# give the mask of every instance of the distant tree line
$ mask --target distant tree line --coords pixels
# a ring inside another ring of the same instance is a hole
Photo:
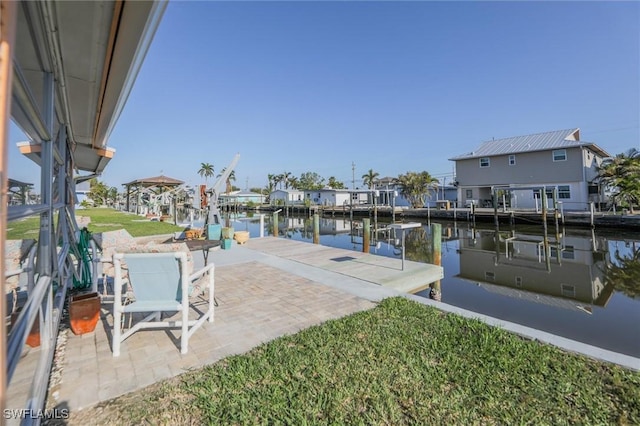
[[[604,160],[598,169],[599,182],[611,192],[612,201],[618,205],[628,207],[633,214],[635,205],[640,204],[640,150],[634,148]],[[317,190],[325,188],[338,189],[347,189],[346,185],[333,176],[326,179],[315,172],[305,172],[297,177],[290,172],[285,172],[278,174],[268,174],[266,188],[250,188],[251,192],[261,193],[267,196],[276,189]],[[413,208],[423,207],[432,193],[438,189],[439,181],[426,171],[420,172],[409,172],[396,176],[391,182],[409,202]],[[118,195],[117,188],[108,185],[93,178],[90,182],[90,190],[87,196],[95,205],[107,205],[116,203]],[[370,168],[362,177],[363,186],[373,190],[379,182],[379,173]],[[208,178],[215,176],[215,170],[213,165],[209,163],[201,163],[198,173],[207,182]],[[231,184],[237,179],[233,170],[226,181],[225,193],[240,189]],[[224,173],[224,168],[218,177]]]
[[[267,187],[263,191],[267,195],[277,189],[316,190],[322,189],[326,187],[333,189],[346,189],[345,184],[332,176],[327,179],[325,184],[325,179],[314,172],[308,172],[302,173],[299,178],[294,176],[289,172],[285,172],[280,174],[269,174]],[[393,179],[392,184],[396,185],[402,194],[414,208],[424,207],[431,193],[437,190],[439,181],[430,175],[426,170],[422,172],[408,172]],[[370,168],[362,177],[363,185],[372,191],[379,182],[379,173]]]

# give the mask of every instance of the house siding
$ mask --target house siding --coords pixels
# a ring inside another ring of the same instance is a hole
[[[287,205],[304,204],[304,191],[295,191],[275,190],[270,195],[270,204],[277,204],[281,203]]]
[[[551,150],[547,151],[530,152],[515,154],[516,165],[509,165],[509,155],[490,156],[490,167],[480,167],[480,158],[474,158],[456,161],[456,177],[460,186],[483,186],[516,184],[529,185],[562,182],[578,182],[583,180],[584,174],[582,162],[584,154],[582,148],[566,148],[567,160],[554,162]]]

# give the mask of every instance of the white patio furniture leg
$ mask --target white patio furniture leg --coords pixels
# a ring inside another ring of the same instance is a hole
[[[113,356],[116,357],[120,355],[120,349],[122,326],[122,321],[123,321],[121,309],[122,309],[122,278],[119,258],[114,261],[115,276],[114,279],[114,292],[113,315],[113,325],[112,346]]]
[[[209,275],[209,315],[208,320],[210,323],[214,322],[214,316],[215,296],[214,292],[215,288],[215,277],[214,272],[215,268],[212,266],[208,273]]]

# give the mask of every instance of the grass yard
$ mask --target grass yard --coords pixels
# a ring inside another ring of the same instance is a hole
[[[123,212],[108,208],[91,208],[87,209],[76,210],[76,217],[84,216],[89,217],[91,221],[88,226],[89,231],[96,233],[125,229],[131,236],[135,237],[168,234],[184,229],[167,222],[151,221],[135,214]],[[30,217],[23,220],[15,221],[8,223],[7,239],[21,239],[38,238],[39,217]]]
[[[322,324],[262,345],[243,355],[231,357],[211,366],[169,380],[73,414],[70,424],[341,424],[640,424],[640,374],[534,342],[482,323],[442,312],[402,298],[384,300],[374,309]]]

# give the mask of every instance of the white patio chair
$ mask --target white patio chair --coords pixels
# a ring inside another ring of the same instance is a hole
[[[170,252],[168,253],[116,253],[113,257],[115,274],[114,285],[114,317],[112,349],[114,358],[120,355],[120,343],[139,330],[149,328],[182,328],[180,348],[183,355],[188,352],[188,338],[207,320],[212,323],[214,319],[214,264],[210,264],[192,274],[188,274],[187,255],[183,252]],[[207,310],[203,312],[198,308],[194,309],[201,316],[196,320],[189,320],[190,302],[190,294],[202,294],[202,288],[191,285],[207,272],[208,304]],[[137,322],[124,333],[122,331],[122,314],[149,313],[145,318]],[[123,260],[126,264],[129,284],[135,299],[124,305],[122,296],[123,286]],[[170,321],[161,321],[162,312],[178,312],[180,318]]]

